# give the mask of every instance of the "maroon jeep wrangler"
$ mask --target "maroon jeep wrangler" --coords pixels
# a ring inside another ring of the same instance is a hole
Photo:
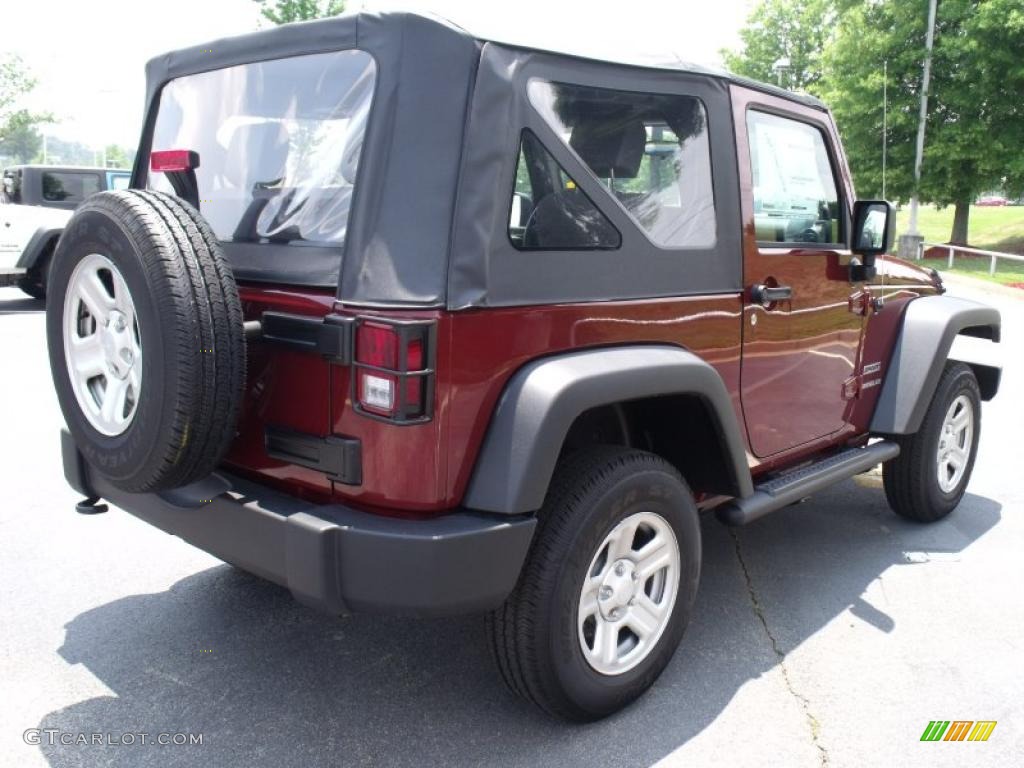
[[[936,521],[957,507],[971,474],[980,432],[980,402],[997,394],[1000,369],[948,359],[957,333],[999,341],[1000,317],[994,309],[945,296],[936,273],[887,257],[893,216],[886,202],[857,200],[829,110],[814,99],[700,68],[602,62],[483,41],[445,23],[413,15],[358,14],[268,30],[169,54],[148,64],[148,111],[130,191],[99,193],[78,209],[60,241],[49,278],[48,338],[53,377],[68,429],[62,443],[65,475],[92,512],[102,499],[241,568],[288,587],[298,600],[334,614],[365,610],[424,616],[485,611],[497,661],[508,687],[551,713],[580,721],[610,714],[637,698],[664,670],[691,616],[701,567],[700,510],[713,510],[728,525],[742,525],[883,462],[886,497],[899,516]]]

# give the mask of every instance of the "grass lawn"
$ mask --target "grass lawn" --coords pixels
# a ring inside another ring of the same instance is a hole
[[[1024,206],[988,207],[971,206],[968,237],[970,246],[983,249],[1024,255]],[[988,257],[973,257],[957,253],[954,262],[954,267],[952,271],[1005,284],[1024,284],[1024,262],[998,260],[996,273],[993,277],[988,275],[989,261]],[[948,241],[951,233],[954,210],[952,206],[939,210],[931,206],[922,206],[919,210],[919,229],[924,236],[926,242],[943,243]],[[909,219],[909,205],[904,205],[897,215],[897,235],[907,230]],[[942,271],[946,271],[946,259],[943,251],[943,258],[925,259],[925,263]]]
[[[1024,206],[986,207],[971,206],[969,218],[968,241],[971,246],[991,250],[1024,254]],[[927,242],[944,243],[950,240],[954,209],[952,205],[940,210],[931,206],[920,206],[919,211],[919,229]],[[909,205],[904,205],[897,215],[897,236],[906,231],[909,220]]]

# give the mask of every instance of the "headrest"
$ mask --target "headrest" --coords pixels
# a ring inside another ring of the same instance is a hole
[[[604,119],[592,119],[577,123],[573,128],[569,144],[599,178],[633,178],[638,175],[646,144],[647,136],[644,124],[639,120],[617,122]]]
[[[289,150],[289,140],[287,131],[280,122],[263,122],[237,126],[231,136],[227,150],[223,174],[232,184],[240,188],[247,189],[257,184],[271,184],[284,178]]]

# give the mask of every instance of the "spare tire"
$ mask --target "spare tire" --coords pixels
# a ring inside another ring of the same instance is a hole
[[[94,194],[75,211],[55,250],[48,280],[47,335],[51,368],[58,399],[69,430],[86,461],[118,487],[134,493],[181,487],[209,475],[223,458],[234,435],[245,376],[245,347],[242,312],[236,285],[216,236],[197,210],[175,197],[152,191],[132,190]]]

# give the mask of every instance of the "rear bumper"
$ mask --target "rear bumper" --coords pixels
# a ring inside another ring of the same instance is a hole
[[[65,476],[70,485],[85,496],[100,496],[137,517],[247,571],[289,588],[298,601],[334,614],[356,611],[432,616],[482,611],[499,606],[515,585],[537,522],[532,516],[501,517],[461,510],[430,520],[405,520],[370,514],[340,505],[314,505],[231,475],[213,475],[197,484],[168,492],[135,494],[118,490],[85,462],[68,433],[62,430],[61,439]]]

